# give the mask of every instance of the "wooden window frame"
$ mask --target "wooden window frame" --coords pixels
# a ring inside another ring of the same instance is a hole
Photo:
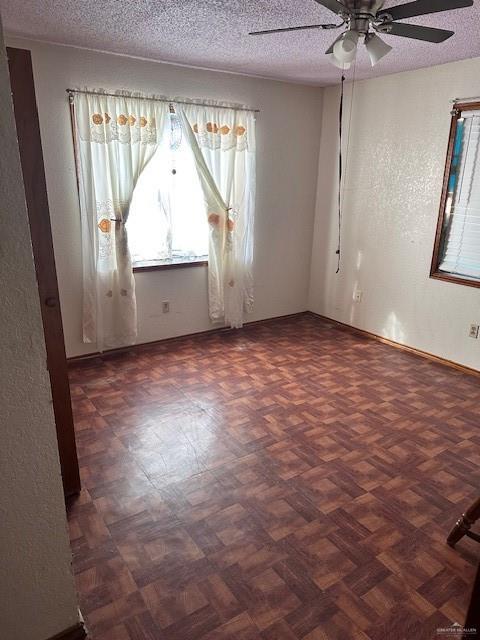
[[[439,270],[440,253],[445,219],[446,207],[448,196],[448,188],[450,179],[458,120],[461,118],[462,112],[476,110],[480,110],[480,101],[463,103],[461,102],[456,102],[453,107],[447,153],[439,215],[436,232],[430,274],[431,278],[457,284],[478,288],[480,288],[480,280],[470,278],[456,274],[451,274]]]
[[[160,261],[156,262],[152,261],[148,264],[141,264],[133,265],[133,272],[136,273],[177,269],[193,267],[197,267],[208,266],[208,260],[198,260],[194,261],[176,262],[167,263]]]

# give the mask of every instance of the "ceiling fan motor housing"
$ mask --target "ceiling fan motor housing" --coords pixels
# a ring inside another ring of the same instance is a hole
[[[348,27],[348,31],[354,31],[361,35],[366,36],[370,32],[371,28],[376,29],[380,21],[376,17],[377,12],[382,8],[385,0],[345,0],[341,3],[345,6],[345,12],[339,15],[345,20]],[[381,24],[387,22],[382,15]],[[383,31],[387,31],[386,27]]]
[[[342,3],[345,7],[348,13],[353,14],[369,14],[373,18],[382,7],[386,0],[343,0]]]
[[[365,35],[369,32],[370,25],[374,17],[367,14],[357,14],[349,18],[348,22],[348,26],[349,30],[354,31],[360,34]]]

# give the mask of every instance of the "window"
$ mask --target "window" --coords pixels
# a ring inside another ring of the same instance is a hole
[[[162,143],[138,179],[132,198],[127,226],[131,256],[134,268],[148,268],[166,265],[206,262],[208,255],[208,224],[205,213],[203,193],[198,176],[192,151],[182,132],[180,123],[176,114],[170,114]]]
[[[441,204],[431,271],[432,277],[476,287],[480,287],[480,103],[456,103],[452,115],[452,120]]]

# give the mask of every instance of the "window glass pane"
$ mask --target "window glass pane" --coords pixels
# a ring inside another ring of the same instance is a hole
[[[192,151],[184,139],[179,147],[171,153],[170,190],[172,205],[172,255],[177,256],[208,256],[208,226],[202,189],[198,176]]]
[[[208,227],[202,190],[195,166],[193,154],[181,130],[177,117],[172,114],[160,147],[139,178],[132,199],[127,227],[129,236],[129,244],[133,263],[161,260],[171,262],[188,259],[206,259],[208,252]]]

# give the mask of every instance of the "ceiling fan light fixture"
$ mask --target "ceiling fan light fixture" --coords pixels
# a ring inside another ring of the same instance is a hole
[[[356,58],[359,33],[353,30],[349,30],[339,39],[336,42],[333,49],[333,55],[341,64],[350,63]]]
[[[343,62],[337,59],[334,53],[330,53],[332,54],[327,54],[327,56],[330,62],[335,66],[342,70],[347,70],[350,68],[351,64],[350,62]]]
[[[372,67],[374,66],[385,56],[392,50],[392,47],[382,40],[378,35],[374,34],[368,34],[365,39],[365,46],[369,56],[371,63]]]

